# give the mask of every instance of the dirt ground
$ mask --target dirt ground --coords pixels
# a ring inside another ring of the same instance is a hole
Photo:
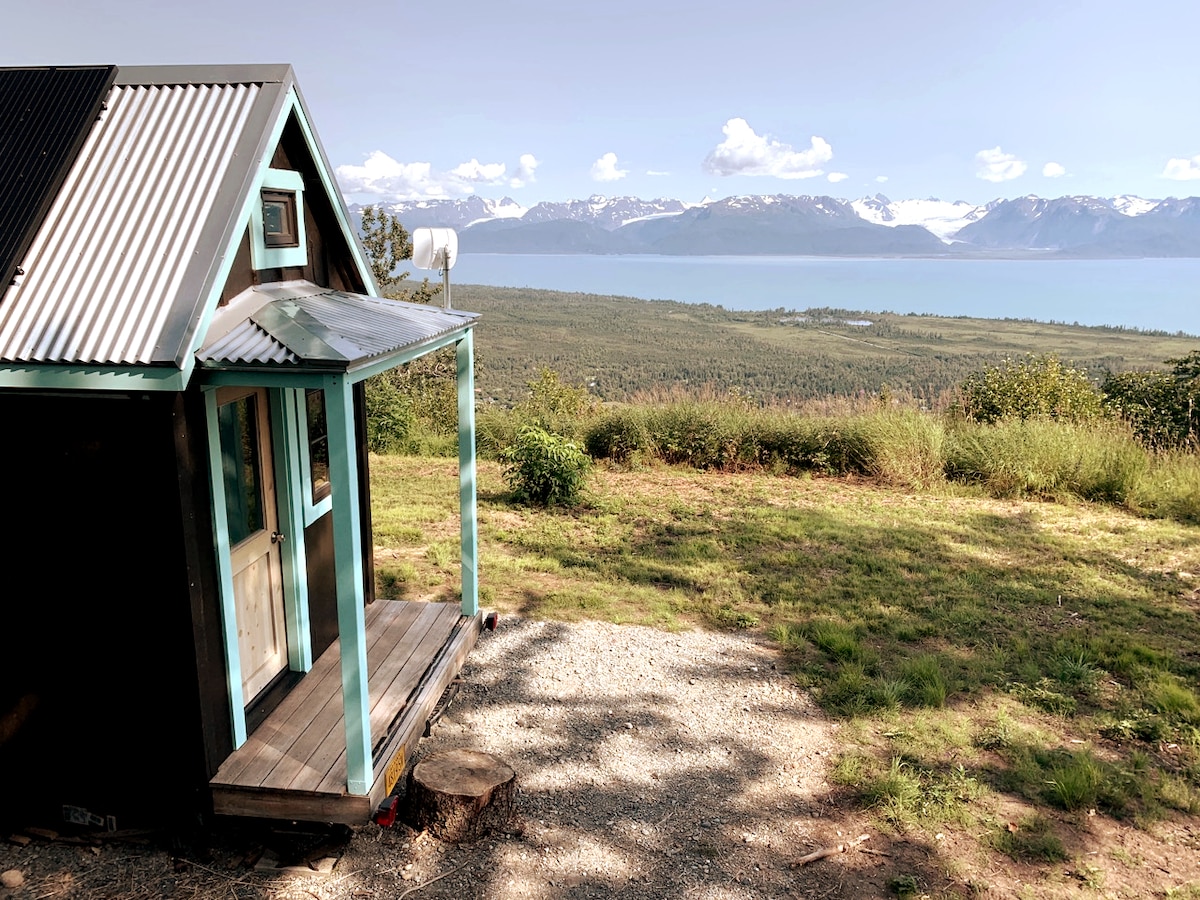
[[[747,900],[755,898],[1008,897],[1157,897],[1200,878],[1200,834],[1186,825],[1163,825],[1154,835],[1102,818],[1060,823],[1071,838],[1069,863],[1021,866],[998,854],[980,852],[977,837],[947,829],[930,836],[889,832],[860,812],[828,782],[828,771],[843,741],[841,732],[788,677],[775,651],[752,636],[701,631],[673,634],[639,627],[509,620],[481,637],[456,698],[419,748],[419,757],[459,746],[494,754],[516,769],[519,788],[515,816],[507,829],[471,844],[451,845],[399,823],[344,829],[240,821],[220,823],[202,835],[134,834],[0,843],[0,872],[19,873],[20,886],[0,889],[0,898],[241,898],[343,900],[362,898],[687,898],[691,900]],[[860,844],[799,866],[805,854],[853,843],[865,834]],[[335,860],[329,872],[312,871],[320,859]]]

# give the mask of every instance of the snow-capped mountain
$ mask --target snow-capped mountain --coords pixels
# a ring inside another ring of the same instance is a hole
[[[937,199],[891,201],[881,193],[872,197],[852,201],[851,205],[863,220],[891,227],[902,225],[919,225],[947,242],[963,226],[983,216],[987,211],[985,207],[977,206],[961,201],[944,201]]]
[[[1072,196],[1049,199],[1032,196],[995,200],[982,206],[933,198],[894,201],[881,194],[853,200],[821,196],[775,194],[741,196],[690,203],[678,199],[592,196],[584,200],[544,202],[525,208],[510,199],[492,200],[476,197],[396,203],[386,208],[408,227],[447,226],[458,229],[465,252],[843,255],[945,255],[1046,253],[1062,256],[1200,256],[1200,198],[1151,200],[1125,194],[1110,198]]]

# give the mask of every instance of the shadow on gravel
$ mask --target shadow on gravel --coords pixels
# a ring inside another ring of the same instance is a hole
[[[722,653],[713,639],[702,640],[698,658],[687,657],[692,635],[657,635],[672,651],[656,655],[639,646],[627,649],[616,626],[523,622],[482,639],[457,700],[421,747],[422,755],[460,745],[494,753],[517,769],[522,791],[512,832],[447,852],[470,866],[420,890],[421,897],[670,898],[828,897],[863,898],[896,896],[889,884],[911,884],[923,891],[947,886],[935,848],[911,842],[893,849],[830,789],[826,776],[838,733],[781,670],[775,652],[740,635],[731,639],[738,649]],[[871,855],[851,850],[796,869],[794,862],[809,851],[848,841],[869,831]],[[612,640],[583,662],[568,646],[573,629],[602,628]],[[601,669],[623,686],[617,697],[588,688]],[[438,870],[424,868],[414,880],[424,881],[452,868],[448,861]]]

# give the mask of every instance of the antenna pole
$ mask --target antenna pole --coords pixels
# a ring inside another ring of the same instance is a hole
[[[443,250],[442,255],[443,295],[443,309],[451,309],[450,283],[449,279],[450,263],[449,253]]]

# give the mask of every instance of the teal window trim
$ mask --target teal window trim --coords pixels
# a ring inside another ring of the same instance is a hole
[[[296,672],[309,672],[313,664],[309,610],[306,551],[304,538],[305,512],[302,504],[306,482],[301,472],[301,460],[307,455],[305,443],[298,440],[299,432],[295,414],[295,395],[303,391],[273,389],[269,391],[272,429],[277,511],[281,531],[286,537],[282,547],[283,583],[285,602],[285,618],[288,640],[289,669]]]
[[[216,390],[204,391],[209,451],[209,473],[215,555],[217,564],[223,642],[225,653],[227,682],[234,750],[242,746],[248,737],[245,715],[245,699],[243,695],[239,647],[230,552],[230,537],[228,533],[224,476],[222,468],[222,452],[218,422]]]
[[[305,527],[310,525],[329,513],[332,509],[332,489],[318,502],[313,503],[311,458],[309,450],[311,444],[308,423],[305,389],[301,388],[293,392],[293,407],[297,430],[298,454],[301,472],[301,502]]]
[[[473,348],[473,332],[469,330],[456,344],[459,464],[460,486],[459,494],[460,506],[461,609],[464,616],[476,616],[479,610],[477,562],[478,558],[477,491],[475,447]]]
[[[252,267],[257,270],[307,265],[308,259],[303,200],[304,187],[302,175],[296,171],[267,168],[262,173],[255,194],[255,201],[250,210],[250,236]],[[262,194],[263,190],[279,190],[293,193],[295,197],[296,227],[298,243],[295,247],[268,247],[264,235],[264,224]]]

